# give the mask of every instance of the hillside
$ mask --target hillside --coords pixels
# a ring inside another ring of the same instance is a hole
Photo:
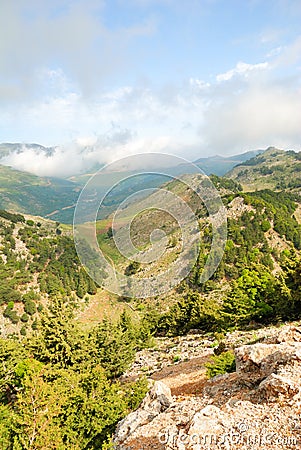
[[[122,297],[103,292],[89,277],[77,258],[70,227],[50,220],[0,210],[0,441],[4,450],[26,449],[30,438],[34,449],[52,450],[54,441],[61,448],[109,450],[114,432],[116,449],[149,447],[167,448],[158,439],[158,432],[165,426],[179,437],[179,428],[190,436],[199,431],[221,433],[235,431],[235,423],[246,423],[251,414],[255,421],[263,421],[269,433],[274,431],[275,415],[279,418],[286,437],[290,431],[290,414],[297,414],[299,407],[295,397],[299,395],[299,329],[290,329],[280,336],[278,327],[285,322],[301,319],[300,274],[301,249],[300,198],[296,192],[276,192],[267,189],[242,193],[242,186],[233,179],[212,176],[211,180],[218,189],[227,212],[228,232],[226,247],[219,267],[207,282],[202,284],[201,279],[212,241],[212,227],[203,204],[188,186],[179,180],[165,183],[164,188],[189,204],[196,217],[201,234],[201,243],[196,263],[189,275],[168,294],[145,299]],[[156,228],[164,231],[168,239],[165,253],[150,264],[133,264],[118,254],[111,228],[112,216],[97,222],[97,238],[109,261],[122,273],[130,273],[134,278],[155,277],[167,269],[180,250],[180,230],[173,217],[160,211],[143,209],[144,199],[138,198],[135,202],[125,205],[116,224],[121,230],[127,217],[132,223],[132,240],[139,250],[147,252],[152,242],[149,237]],[[207,184],[202,176],[185,175],[184,180],[196,185]],[[156,383],[148,395],[145,375]],[[157,206],[168,207],[164,198]],[[223,374],[208,381],[208,375]],[[223,425],[215,430],[216,420]],[[271,340],[261,342],[267,334]],[[234,373],[234,353],[237,361]]]
[[[12,154],[18,155],[29,149],[37,153],[42,153],[51,158],[56,149],[55,147],[45,147],[39,144],[3,143],[0,146],[0,208],[12,210],[18,212],[46,217],[65,223],[72,223],[75,205],[81,190],[86,183],[102,166],[97,163],[93,164],[89,170],[84,173],[75,174],[67,179],[63,179],[52,177],[39,177],[29,173],[20,171],[6,165],[6,157]],[[136,176],[136,171],[121,169],[124,180],[110,192],[100,212],[102,219],[114,211],[121,202],[130,195],[140,190],[160,186],[166,179],[162,176],[147,174]],[[207,174],[222,175],[238,164],[262,151],[258,150],[236,155],[229,157],[216,156],[198,159],[195,163]],[[97,191],[105,195],[115,183],[115,178],[120,181],[120,174],[104,173],[98,180]],[[174,167],[169,167],[167,171],[172,177],[192,172],[194,166],[181,164]],[[159,172],[165,173],[167,168],[162,168]]]
[[[293,191],[298,190],[301,186],[301,153],[297,153],[293,151],[285,151],[270,147],[264,152],[238,165],[225,175],[227,177],[241,184],[245,191],[253,191],[263,189],[268,189],[280,191],[285,190]]]
[[[71,224],[75,205],[80,188],[70,181],[48,177],[40,177],[24,172],[18,171],[6,166],[0,165],[0,209],[7,209],[22,213],[50,217],[55,220]]]
[[[20,333],[25,335],[35,329],[41,311],[49,306],[58,297],[67,302],[73,302],[74,306],[79,305],[87,294],[96,294],[96,286],[80,266],[71,235],[71,229],[64,227],[58,227],[56,223],[39,218],[26,218],[20,214],[15,214],[0,210],[0,310],[1,314],[0,327],[2,336],[6,336],[11,333]]]

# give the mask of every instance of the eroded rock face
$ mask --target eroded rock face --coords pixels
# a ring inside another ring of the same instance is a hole
[[[290,344],[285,343],[287,342],[282,342],[279,344],[266,344],[262,343],[251,345],[245,345],[235,350],[236,362],[236,371],[241,380],[254,384],[266,378],[277,370],[281,366],[285,365],[293,359],[301,359],[301,342]]]
[[[275,398],[276,400],[281,395],[288,397],[293,397],[300,392],[300,385],[296,382],[290,378],[273,373],[259,384],[259,390],[263,391],[266,397],[271,399]]]
[[[243,345],[235,350],[237,366],[236,373],[215,377],[206,383],[200,396],[182,397],[172,397],[169,388],[161,382],[155,383],[137,411],[130,414],[120,423],[116,431],[114,442],[116,450],[193,450],[226,448],[231,449],[252,448],[256,449],[269,448],[274,449],[301,448],[301,423],[300,419],[301,405],[301,329],[297,327],[284,327],[279,333],[265,342],[252,345]]]
[[[132,435],[138,427],[141,427],[151,422],[156,417],[170,406],[173,401],[170,390],[164,383],[158,381],[153,384],[151,389],[144,399],[139,409],[131,413],[120,422],[117,428],[115,441],[118,443],[126,440],[128,436]]]

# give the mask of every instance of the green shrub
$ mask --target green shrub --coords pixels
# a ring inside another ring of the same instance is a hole
[[[134,274],[137,273],[138,270],[140,266],[139,262],[133,261],[127,266],[124,273],[125,273],[125,275],[129,276]]]
[[[261,228],[263,232],[267,232],[271,227],[270,222],[267,220],[263,220],[261,226]]]
[[[36,310],[36,307],[35,302],[34,302],[31,300],[25,300],[24,305],[24,310],[27,314],[31,315],[35,314]]]
[[[3,311],[3,315],[5,318],[9,318],[10,320],[13,324],[17,324],[19,321],[19,317],[15,311],[9,308],[7,308]]]
[[[28,314],[24,313],[21,317],[21,321],[25,323],[29,321],[29,317]]]
[[[236,370],[235,357],[233,352],[232,351],[228,351],[212,357],[213,362],[205,365],[207,369],[206,375],[210,378],[211,378],[217,375],[222,374],[234,372]]]
[[[13,301],[9,301],[7,305],[7,309],[6,307],[7,310],[12,310],[14,307],[14,302]]]
[[[37,330],[38,328],[38,323],[37,319],[35,319],[32,324],[31,326],[32,330]]]

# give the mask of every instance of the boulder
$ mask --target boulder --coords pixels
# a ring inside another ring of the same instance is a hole
[[[201,436],[205,436],[207,434],[213,434],[211,435],[222,433],[224,430],[225,421],[227,423],[226,415],[217,407],[213,405],[208,405],[200,411],[196,413],[193,417],[189,430],[188,435],[191,436],[197,435]]]
[[[284,342],[292,344],[296,342],[301,342],[301,329],[300,327],[292,326],[285,326],[280,332],[277,336],[276,339],[276,343],[280,343]]]
[[[265,397],[270,399],[274,398],[277,399],[281,395],[285,397],[292,397],[299,393],[300,386],[288,377],[283,376],[276,374],[272,374],[259,384],[259,391],[262,391],[265,395]]]
[[[283,342],[279,344],[270,344],[260,343],[252,345],[245,345],[236,349],[235,351],[236,361],[236,371],[239,378],[247,384],[255,384],[260,382],[276,371],[279,366],[286,364],[292,360],[296,359],[301,360],[301,343],[295,343],[292,345]]]
[[[157,416],[168,408],[172,402],[171,390],[163,383],[159,381],[156,381],[149,392],[144,399],[139,409],[131,413],[120,422],[116,430],[114,441],[117,443],[121,443],[126,440],[128,436],[132,435],[137,428],[147,424],[153,420]]]

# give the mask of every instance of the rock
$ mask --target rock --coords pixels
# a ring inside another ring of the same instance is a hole
[[[146,407],[148,405],[152,405],[152,402],[157,401],[160,406],[161,404],[160,408],[163,410],[169,407],[173,401],[170,388],[163,383],[159,381],[156,381],[153,386],[149,393],[150,400],[148,400],[146,396],[146,398],[143,403],[142,406]]]
[[[299,448],[296,424],[300,426],[301,390],[300,382],[301,376],[301,328],[289,326],[279,330],[272,330],[267,340],[262,329],[260,338],[264,338],[264,342],[241,346],[235,350],[236,360],[236,372],[217,376],[209,380],[202,380],[202,390],[198,390],[196,395],[172,397],[170,389],[163,382],[155,382],[137,411],[130,414],[118,425],[114,440],[115,450],[199,450],[207,448],[214,450],[222,448],[228,450],[246,448],[262,450],[265,438],[273,439],[269,448]],[[241,336],[236,333],[235,343]],[[228,439],[221,447],[224,437]],[[181,341],[185,348],[187,341]],[[183,372],[183,382],[185,382],[185,372]],[[231,443],[231,435],[235,441]],[[226,343],[229,345],[230,336]],[[253,445],[247,447],[248,442]]]
[[[157,380],[143,401],[139,409],[131,413],[120,422],[116,430],[115,437],[115,443],[121,443],[126,440],[127,437],[133,434],[136,429],[152,421],[152,419],[168,408],[173,401],[170,389],[163,383]]]
[[[240,377],[242,381],[249,383],[256,384],[276,371],[279,366],[287,363],[293,359],[300,359],[301,353],[301,343],[296,343],[292,346],[284,342],[280,344],[268,344],[260,343],[252,345],[245,345],[235,350],[236,362],[236,370],[238,377]]]
[[[259,390],[264,392],[265,396],[268,398],[278,398],[280,394],[286,397],[292,397],[299,393],[300,387],[294,381],[287,377],[282,376],[277,374],[272,374],[259,384]]]
[[[192,436],[194,435],[198,435],[215,434],[220,433],[224,430],[224,426],[226,421],[226,415],[217,407],[213,405],[208,405],[200,411],[196,413],[193,417],[189,430],[188,435]]]
[[[284,342],[292,344],[296,342],[301,342],[301,327],[289,326],[288,327],[284,327],[278,335],[277,334],[276,341],[277,343],[281,343]]]

